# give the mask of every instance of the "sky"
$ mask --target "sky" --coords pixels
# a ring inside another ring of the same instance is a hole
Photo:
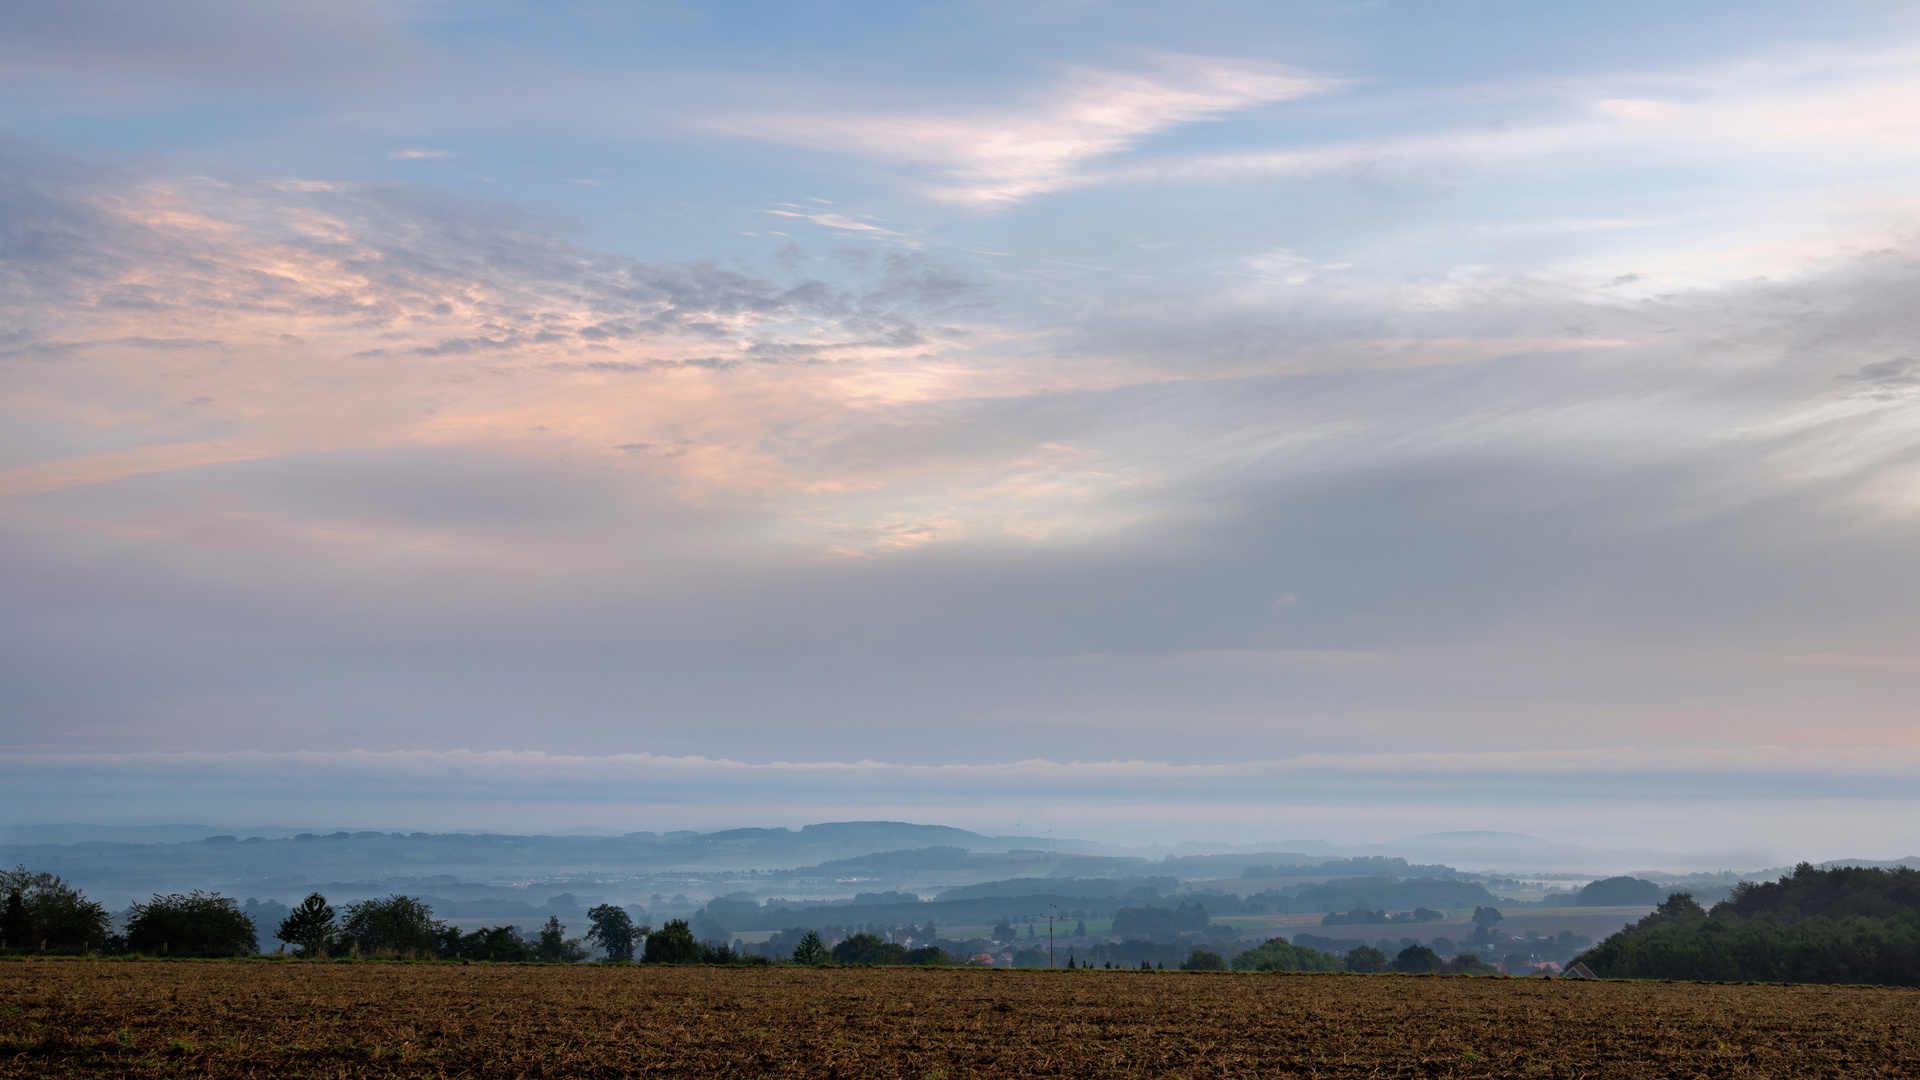
[[[881,817],[1112,840],[1381,840],[1446,829],[1507,829],[1602,846],[1899,857],[1920,839],[1920,43],[1920,8],[1896,2],[815,3],[4,1],[0,2],[0,755],[12,822],[295,824],[419,828],[703,828]]]

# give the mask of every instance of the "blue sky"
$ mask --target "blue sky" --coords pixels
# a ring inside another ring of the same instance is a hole
[[[1094,835],[1376,838],[1514,822],[1590,843],[1666,828],[1672,849],[1905,855],[1920,837],[1899,794],[1920,766],[1915,266],[1920,145],[1920,18],[1908,4],[813,4],[19,3],[0,6],[0,741],[13,775],[46,777],[16,819],[271,821],[241,763],[314,764],[297,816],[347,825],[698,827],[905,815],[1003,831],[1006,816]],[[415,778],[418,799],[369,803],[354,765]],[[1218,800],[1181,769],[1236,769]]]

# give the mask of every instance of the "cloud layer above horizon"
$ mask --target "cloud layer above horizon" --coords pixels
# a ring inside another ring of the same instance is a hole
[[[1830,856],[1838,844],[1852,857],[1891,857],[1920,843],[1908,813],[1920,754],[1749,747],[1722,751],[1613,750],[1332,755],[1200,765],[1131,761],[908,765],[879,762],[759,762],[638,754],[583,756],[504,751],[60,754],[0,759],[0,780],[35,801],[47,823],[99,816],[101,806],[164,802],[177,817],[244,831],[259,827],[392,828],[524,833],[579,828],[659,831],[798,826],[832,820],[936,821],[995,835],[1049,835],[1135,849],[1203,841],[1284,850],[1290,840],[1389,845],[1448,832],[1544,832],[1585,847],[1590,855],[1563,868],[1592,871],[1650,866],[1754,868]]]
[[[1138,4],[793,7],[768,16],[654,5],[177,4],[87,2],[13,4],[0,23],[0,625],[0,738],[12,770],[81,756],[508,753],[572,758],[887,763],[889,769],[1011,768],[1010,762],[1150,762],[1157,818],[1225,829],[1176,770],[1405,754],[1717,755],[1708,793],[1759,785],[1836,806],[1854,764],[1802,776],[1756,764],[1774,753],[1904,757],[1920,745],[1920,199],[1920,18],[1901,5],[1610,6],[1220,5],[1192,18]],[[1302,786],[1292,766],[1263,772],[1301,795],[1244,797],[1335,832],[1404,806],[1379,774]],[[694,770],[675,790],[676,821],[745,823],[729,807],[771,811],[743,774]],[[1551,819],[1584,839],[1657,800],[1613,764],[1607,790]],[[178,817],[198,767],[181,763],[176,797],[147,769],[113,818]],[[1431,812],[1460,828],[1513,811],[1530,788],[1504,780],[1485,806],[1449,793]],[[862,794],[794,806],[914,807],[909,780]],[[1108,815],[1114,795],[1047,802],[1061,823]]]

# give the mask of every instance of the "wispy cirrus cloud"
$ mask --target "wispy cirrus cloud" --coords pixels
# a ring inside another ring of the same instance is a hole
[[[842,214],[829,212],[809,212],[805,209],[797,207],[793,209],[768,209],[761,212],[776,216],[806,220],[825,227],[846,231],[866,233],[871,235],[905,239],[902,233],[868,222],[855,220]]]
[[[1687,72],[1624,73],[1615,77],[1480,88],[1474,103],[1504,102],[1528,112],[1556,113],[1547,118],[1490,125],[1452,126],[1431,123],[1374,137],[1292,141],[1289,145],[1156,157],[1087,166],[1077,181],[1083,183],[1153,183],[1240,180],[1394,170],[1494,171],[1537,164],[1558,170],[1633,165],[1653,167],[1678,161],[1740,160],[1825,169],[1852,169],[1870,163],[1913,163],[1920,154],[1920,117],[1907,105],[1920,91],[1920,55],[1908,48],[1876,51],[1812,50],[1762,63],[1746,62]]]
[[[863,156],[914,167],[926,175],[920,189],[938,200],[985,208],[1020,202],[1078,183],[1087,164],[1128,150],[1155,133],[1251,107],[1325,92],[1338,82],[1250,61],[1160,53],[1151,64],[1136,70],[1078,68],[1022,106],[995,109],[906,111],[845,109],[828,112],[740,114],[711,118],[705,126],[731,134]]]

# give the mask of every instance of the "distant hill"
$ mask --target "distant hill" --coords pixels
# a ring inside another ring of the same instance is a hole
[[[1127,899],[1172,893],[1179,887],[1180,879],[1169,876],[1144,876],[1118,879],[1023,878],[986,882],[944,890],[937,897],[942,900],[1025,897],[1040,893],[1056,896],[1090,899]]]
[[[1572,893],[1548,897],[1541,906],[1636,907],[1650,907],[1657,904],[1673,891],[1647,880],[1628,876],[1620,876],[1593,881]]]
[[[1460,875],[1452,866],[1440,864],[1411,864],[1401,857],[1363,856],[1350,858],[1311,857],[1295,863],[1278,862],[1249,865],[1239,872],[1243,879],[1326,876],[1347,877],[1418,877],[1450,880]],[[1257,858],[1270,858],[1264,855]]]
[[[190,825],[102,832],[96,827],[34,826],[34,842],[0,846],[0,865],[22,864],[59,874],[117,906],[153,893],[208,888],[299,896],[307,883],[358,883],[439,891],[442,885],[459,881],[543,880],[582,874],[659,874],[753,870],[781,874],[794,869],[894,852],[895,861],[940,864],[979,854],[1045,848],[1045,839],[984,835],[950,827],[886,821],[819,823],[798,829],[737,829],[708,833],[629,833],[618,837],[361,831],[310,832],[278,837],[246,836]],[[1027,856],[1016,856],[986,872],[1003,876]],[[54,843],[47,836],[87,837]],[[1056,846],[1070,847],[1083,841],[1055,841]]]
[[[67,823],[60,824],[0,826],[0,845],[28,845],[94,843],[132,843],[149,844],[197,841],[207,836],[231,831],[204,825],[184,824],[137,826],[109,826]]]
[[[1335,880],[1303,889],[1287,900],[1287,910],[1294,912],[1346,912],[1358,907],[1402,911],[1418,908],[1467,908],[1496,905],[1499,901],[1481,885],[1476,883],[1428,878],[1359,877]]]
[[[1698,866],[1767,866],[1766,853],[1754,851],[1721,851],[1682,853],[1647,850],[1601,850],[1511,832],[1489,831],[1452,831],[1425,834],[1381,843],[1340,845],[1301,840],[1284,840],[1283,847],[1320,855],[1379,855],[1403,857],[1411,861],[1441,863],[1473,869],[1499,868],[1505,871],[1592,873],[1601,869],[1617,873],[1640,867],[1675,864]]]

